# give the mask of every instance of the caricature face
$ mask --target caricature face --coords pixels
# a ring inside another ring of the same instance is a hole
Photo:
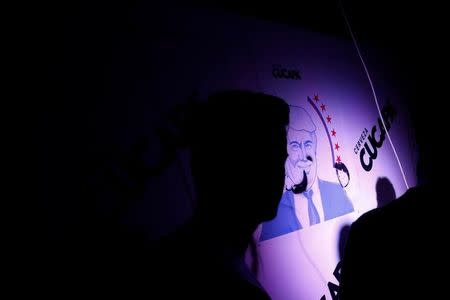
[[[286,175],[293,185],[299,184],[303,179],[303,171],[305,171],[307,178],[307,190],[311,188],[315,181],[317,172],[317,166],[316,153],[317,141],[315,133],[302,130],[295,130],[289,127],[287,134],[287,147],[288,157],[285,165],[286,169]]]

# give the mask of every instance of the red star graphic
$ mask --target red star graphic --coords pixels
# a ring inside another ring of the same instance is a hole
[[[323,112],[324,111],[326,110],[326,106],[324,104],[320,104],[322,105],[320,106]]]
[[[313,99],[317,102],[319,101],[319,96],[318,95],[314,95]]]
[[[335,144],[335,149],[338,150],[339,150],[340,146],[339,147],[338,143]]]
[[[333,128],[331,132],[333,137],[337,136],[336,135],[336,132]]]
[[[328,123],[331,123],[331,119],[332,119],[328,114],[327,118],[326,118]]]
[[[340,163],[341,161],[341,160],[340,156],[337,156],[337,162]]]

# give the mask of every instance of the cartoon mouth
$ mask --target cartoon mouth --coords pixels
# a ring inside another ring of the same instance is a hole
[[[308,176],[310,172],[311,167],[310,169],[310,166],[306,166],[302,167],[303,166],[298,166],[298,168],[302,171],[304,171]]]

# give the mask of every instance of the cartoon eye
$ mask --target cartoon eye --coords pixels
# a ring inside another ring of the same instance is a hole
[[[299,144],[295,143],[292,143],[290,146],[292,150],[296,151],[300,149],[300,148]]]

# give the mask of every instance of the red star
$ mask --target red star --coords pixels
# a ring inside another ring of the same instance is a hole
[[[328,123],[331,123],[331,119],[332,119],[328,114],[327,118],[326,118]]]
[[[337,136],[336,135],[336,132],[333,128],[331,132],[333,137]]]
[[[341,160],[340,156],[337,156],[337,162],[340,163],[341,161]]]
[[[317,102],[319,101],[319,96],[318,95],[314,95],[313,99]]]
[[[324,104],[320,104],[322,105],[320,106],[323,112],[324,111],[326,110],[326,106]]]
[[[339,147],[338,143],[335,144],[335,149],[338,150],[339,150],[340,146]]]

